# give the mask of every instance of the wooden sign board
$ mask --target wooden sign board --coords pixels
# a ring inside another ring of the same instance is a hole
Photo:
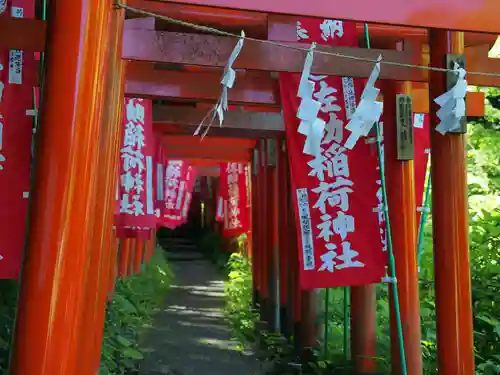
[[[396,95],[396,102],[397,148],[397,160],[412,160],[414,157],[414,143],[412,117],[412,101],[411,96],[400,94]]]

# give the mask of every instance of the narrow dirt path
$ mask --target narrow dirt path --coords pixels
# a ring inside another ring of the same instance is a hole
[[[165,301],[164,308],[158,313],[154,326],[147,334],[144,340],[144,345],[149,351],[141,367],[141,375],[169,374],[174,375],[254,375],[261,374],[257,360],[251,356],[242,354],[236,350],[236,343],[231,340],[231,332],[223,314],[224,302],[224,283],[214,266],[197,252],[196,247],[188,242],[176,241],[169,248],[168,257],[175,275],[174,283]]]

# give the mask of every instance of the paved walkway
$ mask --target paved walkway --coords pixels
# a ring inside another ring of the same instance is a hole
[[[158,314],[153,328],[148,332],[144,340],[144,346],[150,351],[141,366],[141,375],[158,375],[163,374],[180,375],[261,375],[258,362],[251,356],[242,354],[236,350],[236,343],[231,340],[231,333],[223,315],[224,301],[224,286],[223,279],[209,261],[205,260],[191,243],[176,241],[169,248],[168,256],[175,275],[174,284],[165,300],[165,306]]]

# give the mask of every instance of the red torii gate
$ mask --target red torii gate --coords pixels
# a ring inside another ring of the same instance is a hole
[[[118,151],[119,122],[123,93],[196,101],[213,101],[216,80],[210,71],[148,72],[149,64],[142,71],[132,62],[126,70],[122,59],[167,64],[171,69],[182,64],[223,68],[234,43],[222,37],[157,30],[165,27],[144,19],[124,31],[125,11],[108,0],[52,0],[50,22],[4,18],[0,22],[1,47],[46,52],[46,71],[29,231],[12,362],[12,375],[94,374],[96,369],[110,265],[112,261],[112,213]],[[466,54],[467,70],[500,73],[500,62],[487,58],[486,53],[494,38],[486,33],[499,33],[500,2],[493,0],[416,0],[412,2],[384,0],[376,4],[355,0],[334,4],[318,0],[305,2],[222,0],[161,1],[130,0],[129,5],[183,19],[225,27],[229,30],[245,29],[257,36],[272,39],[276,29],[291,27],[283,14],[339,19],[398,26],[373,25],[374,47],[395,49],[399,40],[407,40],[402,51],[335,48],[330,50],[350,55],[376,58],[380,52],[386,60],[423,65],[430,57],[430,66],[445,67],[446,53]],[[440,372],[445,375],[474,373],[468,242],[465,143],[464,134],[441,135],[432,131],[432,166],[437,311]],[[390,215],[408,219],[394,222],[394,244],[402,251],[396,255],[405,332],[409,374],[421,373],[419,340],[410,340],[420,332],[415,245],[415,230],[412,162],[401,162],[394,159],[393,174],[388,176]],[[293,232],[286,194],[276,194],[287,190],[286,155],[278,152],[277,169],[267,167],[266,142],[261,141],[259,149],[265,160],[253,182],[261,197],[253,214],[271,218],[263,212],[277,213],[278,221],[267,220],[266,233],[257,233],[258,247],[266,250],[254,258],[260,272],[274,261],[271,249],[277,244],[292,246],[295,233],[289,233],[290,240],[284,240],[285,231]],[[261,71],[300,71],[304,58],[300,52],[282,49],[274,59],[269,46],[249,42],[234,66],[246,70],[242,85],[229,95],[234,104],[279,107],[279,101],[272,78]],[[235,112],[220,133],[226,136],[280,138],[283,130],[278,113]],[[382,70],[381,78],[394,81],[410,81],[428,85],[430,101],[446,90],[446,75],[440,72],[388,66]],[[358,287],[352,303],[367,309],[353,307],[353,318],[360,326],[357,334],[353,333],[355,351],[368,352],[365,330],[370,330],[369,304],[372,293],[369,287]],[[163,110],[160,105],[155,122],[168,133],[178,133],[199,123],[200,109]],[[367,77],[372,66],[368,63],[346,61],[333,57],[318,60],[313,69],[317,73]],[[498,77],[469,76],[469,84],[500,86]],[[394,108],[393,97],[398,90],[395,83],[386,83],[385,96],[386,108]],[[251,160],[247,150],[218,155],[219,159]],[[204,75],[204,87],[193,87],[193,74]],[[204,152],[182,153],[184,157],[205,158],[211,150]],[[430,55],[410,44],[421,47],[428,37]],[[431,106],[432,123],[436,125],[435,108]],[[386,141],[396,134],[387,131]],[[98,327],[90,336],[89,327]],[[306,302],[311,294],[303,293]],[[265,280],[258,275],[264,289]],[[193,49],[205,53],[192,54]]]

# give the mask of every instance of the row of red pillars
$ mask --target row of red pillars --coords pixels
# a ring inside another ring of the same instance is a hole
[[[317,295],[315,291],[300,291],[298,283],[298,260],[297,235],[292,204],[287,152],[285,139],[260,139],[254,154],[252,169],[252,231],[251,235],[254,296],[254,302],[267,329],[280,332],[289,337],[293,336],[296,345],[301,348],[316,347],[319,333],[318,326]],[[438,341],[438,363],[441,374],[474,374],[472,317],[468,244],[465,142],[462,134],[451,134],[443,137],[433,130],[431,136],[432,145],[433,212]],[[411,94],[411,84],[386,81],[382,83],[384,99],[384,142],[395,146],[387,147],[384,154],[389,208],[402,322],[407,370],[408,375],[420,375],[423,370],[421,343],[420,309],[417,256],[417,228],[413,161],[398,161],[396,154],[396,93]],[[376,373],[376,297],[374,284],[350,288],[350,323],[351,357],[357,373],[366,374]],[[446,53],[463,53],[463,32],[431,31],[430,36],[432,66],[444,66]],[[402,374],[402,367],[393,296],[390,292],[391,350],[392,374]],[[430,101],[446,90],[446,77],[440,73],[431,73]],[[437,118],[433,115],[432,124],[437,125]],[[446,187],[458,181],[458,186]],[[433,103],[433,114],[437,111]]]
[[[109,288],[111,263],[116,262],[113,228],[114,197],[117,175],[121,103],[123,96],[124,72],[121,51],[124,11],[114,7],[111,0],[52,0],[47,42],[45,82],[41,110],[29,227],[11,364],[11,375],[94,375],[98,370],[105,303]],[[474,375],[472,320],[468,241],[465,135],[455,134],[442,136],[432,131],[433,197],[433,218],[436,271],[437,327],[439,370],[442,375]],[[267,141],[261,142],[259,164],[252,179],[254,204],[253,248],[256,301],[261,307],[263,317],[276,330],[278,316],[303,346],[313,346],[316,340],[314,291],[300,292],[297,283],[297,253],[285,149],[281,138],[275,141],[276,167],[269,158]],[[393,219],[393,228],[402,312],[409,374],[421,375],[420,347],[412,335],[419,335],[418,302],[413,223]],[[415,205],[411,201],[411,162],[398,162],[399,167],[388,179],[390,199],[391,217],[399,218],[414,214]],[[366,310],[353,310],[353,329],[359,328],[358,334],[352,334],[354,349],[370,354],[373,347],[371,329],[374,325],[372,306],[373,290],[363,286],[357,297]],[[430,30],[431,65],[444,68],[446,52],[463,53],[463,33]],[[429,82],[431,99],[442,93],[446,87],[445,76],[440,72],[432,72]],[[281,276],[279,281],[280,300],[276,301],[277,289],[276,263]],[[283,310],[281,314],[274,313],[276,304]],[[369,328],[366,335],[360,330],[363,325]],[[358,366],[372,366],[369,360]],[[398,195],[403,198],[399,204],[395,200]]]

